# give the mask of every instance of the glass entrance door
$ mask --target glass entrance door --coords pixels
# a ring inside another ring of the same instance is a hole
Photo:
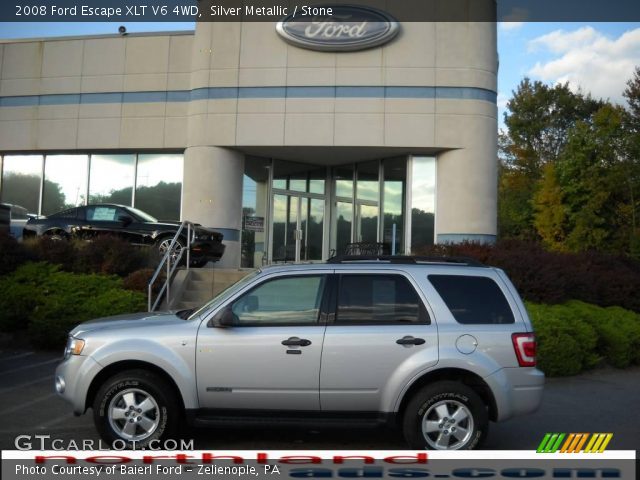
[[[272,262],[293,262],[322,260],[322,250],[324,219],[324,199],[312,198],[301,195],[279,194],[273,194],[273,235]]]

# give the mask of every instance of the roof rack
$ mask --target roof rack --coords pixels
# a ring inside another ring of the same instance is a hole
[[[416,256],[394,255],[340,255],[329,258],[326,262],[328,264],[336,264],[356,262],[370,263],[375,262],[382,262],[394,264],[421,264],[425,263],[480,267],[487,267],[484,264],[472,258],[453,256]]]

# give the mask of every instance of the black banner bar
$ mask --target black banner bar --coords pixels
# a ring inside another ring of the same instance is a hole
[[[311,19],[319,16],[325,19],[330,16],[320,7],[342,4],[355,4],[368,6],[386,11],[402,22],[484,22],[491,21],[532,22],[627,22],[640,21],[640,0],[587,1],[583,0],[337,0],[212,0],[3,0],[0,4],[0,22],[181,22],[198,21],[202,22],[249,21],[276,22],[285,16],[293,14]]]

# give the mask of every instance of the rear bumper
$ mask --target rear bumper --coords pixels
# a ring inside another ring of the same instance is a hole
[[[534,412],[538,409],[542,401],[545,378],[544,373],[535,368],[516,367],[514,368],[504,368],[495,372],[484,379],[494,393],[497,410],[497,420],[502,421],[517,416]]]
[[[205,242],[200,242],[196,241],[191,245],[190,258],[197,261],[199,260],[214,261],[218,261],[223,255],[225,250],[225,246],[223,243]]]

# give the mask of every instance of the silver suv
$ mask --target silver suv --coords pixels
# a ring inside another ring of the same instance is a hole
[[[530,321],[518,293],[503,271],[460,259],[412,257],[342,257],[320,264],[270,266],[251,273],[196,311],[124,315],[82,323],[70,332],[64,359],[56,371],[56,391],[71,403],[77,416],[92,408],[96,428],[106,441],[140,447],[175,434],[183,419],[197,425],[273,420],[387,422],[401,426],[408,445],[414,449],[469,449],[478,446],[487,435],[489,421],[500,421],[536,410],[541,401],[545,375],[536,368],[536,344]]]

